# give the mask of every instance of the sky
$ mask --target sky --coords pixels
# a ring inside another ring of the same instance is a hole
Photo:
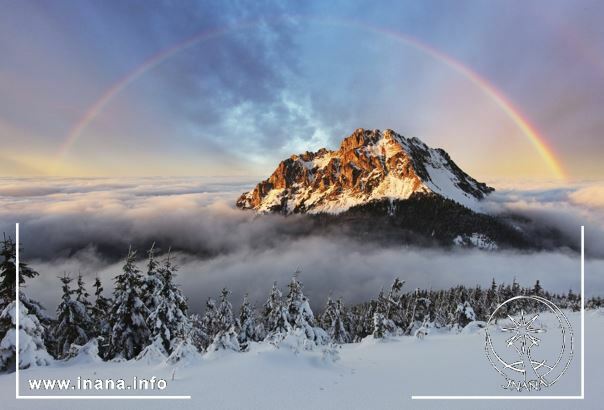
[[[602,175],[604,83],[604,3],[597,1],[413,1],[372,2],[354,1],[251,1],[88,1],[84,0],[0,1],[0,176],[268,176],[280,160],[294,154],[323,147],[333,149],[356,128],[391,128],[404,135],[417,136],[430,145],[445,148],[463,169],[478,179],[599,179]]]

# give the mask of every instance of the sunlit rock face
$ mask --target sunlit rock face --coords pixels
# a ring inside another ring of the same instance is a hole
[[[339,149],[335,151],[324,149],[292,156],[281,162],[269,178],[261,182],[251,191],[243,194],[237,201],[237,207],[244,209],[252,209],[262,213],[341,213],[355,206],[375,201],[408,199],[414,193],[435,194],[454,201],[470,209],[477,210],[480,200],[495,189],[477,181],[459,168],[444,150],[431,148],[417,138],[407,138],[389,129],[385,131],[358,129],[342,141]]]

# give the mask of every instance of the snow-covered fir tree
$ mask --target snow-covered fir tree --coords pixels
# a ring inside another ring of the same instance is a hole
[[[403,296],[402,291],[405,281],[401,281],[397,276],[392,284],[386,300],[387,304],[385,315],[388,319],[392,320],[396,323],[397,322],[402,322],[404,319],[399,315],[402,311],[401,306],[401,300]]]
[[[344,318],[344,310],[342,300],[335,301],[329,296],[327,301],[325,310],[321,316],[321,323],[333,342],[340,344],[349,343],[351,339],[345,325]]]
[[[497,292],[499,303],[501,303],[509,299],[513,296],[511,286],[503,283],[499,285]],[[506,304],[501,307],[501,309],[497,309],[498,306],[494,309],[495,311],[496,308],[500,318],[504,318],[510,315],[514,315],[516,312],[516,306],[513,304]]]
[[[392,291],[386,296],[383,289],[381,289],[375,302],[373,311],[372,322],[373,327],[372,332],[374,338],[382,338],[388,335],[396,333],[397,327],[394,322],[390,317],[393,316],[399,307],[400,302],[397,297],[397,301],[391,299],[391,295],[396,293]],[[397,293],[400,289],[396,290],[398,287],[398,279],[396,279],[393,287]],[[402,281],[400,286],[402,287]],[[393,310],[393,305],[395,305]]]
[[[85,283],[80,272],[77,277],[77,285],[76,289],[74,289],[73,293],[77,301],[81,303],[89,310],[91,309],[91,304],[88,299],[90,296],[85,287]]]
[[[442,328],[447,326],[447,317],[446,312],[444,308],[445,298],[445,292],[441,290],[436,292],[433,296],[433,303],[431,303],[429,310],[429,315],[432,325],[437,328]]]
[[[513,278],[512,286],[512,290],[513,296],[520,296],[522,291],[520,285],[517,281],[516,277]]]
[[[26,369],[33,366],[44,366],[50,364],[52,358],[48,353],[43,338],[45,330],[35,314],[32,314],[25,305],[20,303],[19,308],[19,369]],[[0,313],[0,327],[8,329],[4,336],[0,342],[0,371],[14,372],[16,368],[16,302],[12,300]]]
[[[539,280],[536,280],[536,282],[533,288],[533,290],[532,294],[536,296],[542,296],[543,290]]]
[[[388,324],[384,314],[380,312],[375,312],[373,316],[373,337],[377,339],[383,338],[387,335],[388,331]]]
[[[66,274],[59,278],[62,284],[62,300],[57,309],[57,319],[53,328],[53,335],[55,340],[56,346],[55,356],[60,359],[67,358],[73,344],[81,346],[85,344],[91,339],[92,333],[92,322],[87,309],[84,303],[71,297],[78,291],[71,290],[70,285],[73,279]]]
[[[571,310],[576,312],[581,310],[581,300],[580,295],[575,294],[570,288],[566,298],[567,304],[567,308],[571,309]],[[586,303],[588,304],[591,302],[589,301]]]
[[[401,329],[405,328],[408,324],[409,320],[408,314],[409,310],[404,308],[410,306],[404,304],[404,295],[402,291],[405,281],[401,281],[397,276],[394,280],[386,297],[382,296],[378,298],[378,302],[381,298],[383,307],[378,305],[377,311],[384,314],[389,333],[399,333]]]
[[[303,292],[303,284],[298,279],[299,271],[294,274],[290,283],[288,286],[289,291],[286,299],[286,303],[288,312],[288,320],[291,326],[295,328],[301,328],[309,331],[309,338],[313,338],[312,331],[315,323],[314,315],[310,307],[308,299]]]
[[[469,323],[476,320],[475,311],[467,300],[462,303],[459,303],[456,310],[457,316],[456,324],[460,327],[465,327]]]
[[[203,346],[205,350],[213,340],[219,329],[218,320],[218,309],[216,301],[210,297],[206,302],[206,307],[205,312],[201,320],[201,331],[207,338],[207,345]]]
[[[484,292],[481,287],[477,285],[476,287],[472,289],[470,293],[469,300],[473,300],[476,301],[473,307],[477,318],[478,317],[482,317],[486,315],[485,308],[483,304],[483,296]],[[515,286],[519,286],[514,279],[512,286],[513,291]]]
[[[157,250],[154,242],[151,247],[147,252],[147,260],[146,269],[147,267],[146,275],[142,278],[141,289],[141,299],[149,311],[152,312],[156,307],[158,302],[156,299],[157,291],[162,285],[162,278],[158,271],[159,263],[157,259]]]
[[[121,273],[115,277],[115,285],[113,298],[114,302],[110,314],[111,335],[110,335],[109,358],[122,358],[128,360],[136,357],[149,342],[149,331],[146,321],[148,314],[148,310],[140,298],[142,278],[140,272],[135,263],[136,252],[130,249]]]
[[[266,336],[267,340],[278,340],[286,333],[291,330],[291,326],[288,320],[288,310],[283,301],[282,294],[275,281],[268,298],[264,305],[263,317],[265,322]]]
[[[255,310],[249,301],[247,293],[245,295],[240,309],[239,322],[239,331],[238,340],[242,351],[247,349],[250,342],[256,342],[262,340],[264,337],[264,328],[262,324],[257,322],[256,312]]]
[[[101,357],[105,357],[108,349],[111,331],[110,323],[108,318],[108,314],[111,309],[111,300],[103,295],[104,288],[103,287],[99,277],[96,277],[93,285],[95,300],[91,310],[91,317],[93,324],[93,336],[98,339],[98,343],[99,353]]]
[[[73,292],[75,299],[82,304],[85,308],[88,314],[90,321],[87,325],[87,333],[94,338],[95,326],[94,322],[92,318],[92,313],[93,307],[89,299],[90,295],[86,289],[86,285],[80,272],[77,277],[76,287]]]
[[[4,308],[11,302],[15,300],[16,292],[16,245],[10,237],[5,237],[0,244],[0,308]],[[45,326],[51,321],[40,304],[40,303],[29,298],[23,290],[26,286],[26,279],[32,279],[40,275],[25,262],[21,259],[19,272],[20,280],[20,302],[23,303],[31,314],[35,314],[40,322]],[[3,336],[0,329],[0,337]]]
[[[230,292],[228,289],[224,288],[221,292],[221,298],[220,303],[218,306],[216,319],[217,331],[212,343],[208,350],[212,351],[221,350],[229,350],[240,351],[241,349],[238,339],[238,333],[236,327],[236,322],[233,317],[232,306],[228,299]]]
[[[310,306],[310,302],[303,292],[303,284],[298,278],[300,271],[296,271],[292,278],[291,282],[288,286],[289,290],[286,300],[287,315],[289,323],[292,329],[297,330],[303,334],[308,340],[320,345],[329,342],[329,337],[322,328],[315,326],[315,319],[314,314]]]
[[[349,322],[350,324],[348,328],[353,342],[358,342],[373,332],[373,311],[374,307],[373,301],[369,301],[349,307]]]
[[[498,287],[494,277],[491,282],[491,286],[489,288],[485,293],[484,309],[489,315],[496,311],[499,302]]]
[[[191,328],[189,338],[190,342],[195,346],[198,351],[202,352],[208,347],[211,342],[210,338],[206,333],[204,329],[203,320],[198,314],[190,314],[190,320]]]
[[[44,314],[42,306],[37,302],[28,298],[23,289],[26,278],[30,279],[35,277],[39,274],[29,267],[27,263],[20,261],[19,326],[20,351],[19,362],[19,368],[23,369],[33,366],[40,366],[49,364],[52,359],[47,350],[47,344],[51,345],[46,327],[49,322],[48,317]],[[12,239],[4,237],[0,245],[0,371],[14,371],[17,365],[16,360],[16,317],[17,313],[16,298],[16,246]]]
[[[176,339],[183,340],[187,338],[190,332],[190,324],[187,314],[187,303],[185,298],[174,283],[174,278],[177,267],[172,264],[170,253],[168,253],[162,265],[157,271],[156,276],[160,278],[155,287],[155,293],[152,298],[155,306],[154,310],[150,312],[148,319],[148,326],[150,330],[152,342],[160,342],[165,350],[168,354],[172,353]]]
[[[410,335],[414,334],[417,329],[422,326],[429,321],[430,317],[430,307],[432,303],[430,299],[424,296],[424,294],[418,289],[416,289],[412,298],[411,299],[411,304],[412,308],[408,319],[408,324],[406,330],[406,334]]]

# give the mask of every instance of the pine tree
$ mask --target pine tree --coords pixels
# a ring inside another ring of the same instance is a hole
[[[224,287],[221,293],[221,300],[217,310],[216,323],[218,331],[209,349],[210,351],[223,350],[233,350],[238,351],[241,349],[238,341],[238,335],[235,322],[232,311],[232,306],[228,299],[230,292]]]
[[[343,305],[341,300],[335,301],[329,296],[327,301],[325,310],[321,318],[322,325],[334,343],[342,344],[350,342],[350,337],[346,329],[343,316]]]
[[[410,315],[412,319],[415,315],[416,301],[407,300],[406,307],[404,313],[402,308],[403,302],[403,297],[401,293],[403,282],[396,278],[387,296],[385,296],[383,287],[380,291],[376,300],[372,301],[371,316],[366,317],[370,331],[376,338],[382,338],[389,334],[395,334],[400,332],[400,328],[397,326],[392,318],[396,317],[398,321],[402,325],[408,321],[410,322],[409,327],[411,327],[414,322],[408,319]]]
[[[90,295],[86,289],[81,273],[78,273],[77,282],[77,286],[73,293],[77,301],[81,303],[84,307],[88,315],[88,323],[83,323],[84,326],[87,333],[90,337],[94,337],[95,326],[94,322],[92,318],[92,305],[89,300]]]
[[[52,357],[48,353],[43,338],[45,330],[35,314],[30,312],[25,304],[19,303],[19,312],[19,369],[26,369],[33,366],[46,366],[52,361]],[[12,300],[0,313],[0,328],[7,329],[0,343],[0,371],[14,372],[16,368],[16,302]]]
[[[67,357],[73,345],[83,346],[91,339],[92,322],[85,305],[80,301],[76,299],[72,299],[72,295],[78,292],[71,290],[70,285],[72,279],[66,274],[59,278],[62,284],[62,301],[57,309],[57,321],[53,328],[53,335],[56,342],[56,346],[55,357],[62,359]]]
[[[396,333],[401,329],[407,327],[409,322],[409,310],[412,306],[408,302],[402,292],[405,281],[401,281],[397,276],[393,282],[387,296],[384,296],[383,288],[378,297],[376,307],[376,312],[383,314],[387,321],[386,324],[390,333]],[[406,311],[402,308],[405,306],[407,307]]]
[[[81,273],[78,274],[77,287],[73,293],[76,297],[76,300],[84,305],[87,309],[91,309],[91,305],[88,299],[90,295],[89,294],[85,288],[85,284],[82,277]]]
[[[499,302],[498,291],[498,287],[496,283],[494,277],[490,287],[487,291],[485,297],[485,310],[489,316],[493,314],[496,310],[498,306]],[[498,314],[501,312],[497,312]]]
[[[400,316],[399,316],[401,308],[402,293],[402,289],[406,281],[402,281],[397,277],[394,281],[389,292],[387,299],[388,305],[386,309],[386,316],[387,318],[396,322],[401,320]],[[400,323],[401,327],[404,323]]]
[[[508,283],[508,285],[501,284],[500,288],[498,291],[498,295],[500,302],[505,301],[513,297],[512,287]],[[516,313],[514,310],[514,304],[506,304],[500,310],[503,317],[507,317],[508,315],[512,315]]]
[[[203,321],[201,317],[197,314],[192,314],[190,317],[191,328],[190,339],[191,343],[195,346],[198,351],[202,352],[208,347],[210,343],[210,339],[206,333],[204,329]]]
[[[44,314],[42,306],[37,302],[28,298],[23,289],[26,277],[30,279],[39,275],[24,262],[20,261],[20,292],[19,298],[20,340],[20,359],[19,368],[23,369],[33,366],[47,365],[52,359],[47,351],[47,346],[51,346],[52,342],[46,328],[50,321],[48,317]],[[16,246],[12,239],[5,236],[0,246],[0,371],[14,371],[16,367],[16,302]]]
[[[483,290],[478,284],[473,290],[470,298],[472,301],[475,313],[477,318],[482,318],[487,314],[484,309],[483,300]],[[511,288],[514,290],[514,287]]]
[[[248,296],[247,293],[244,297],[240,310],[239,321],[239,331],[238,340],[242,350],[247,350],[248,346],[250,342],[259,341],[264,337],[263,333],[263,328],[257,324],[256,313],[253,307],[248,300]]]
[[[173,282],[177,267],[172,264],[170,257],[170,252],[165,259],[162,267],[158,269],[157,275],[160,279],[155,289],[155,293],[152,298],[156,307],[149,315],[148,320],[148,324],[151,334],[151,338],[153,342],[160,342],[167,353],[170,354],[175,346],[175,340],[185,340],[189,334],[191,325],[187,316],[187,303],[185,298]]]
[[[234,319],[232,309],[232,305],[228,299],[231,293],[227,288],[223,288],[221,292],[220,303],[217,310],[217,322],[219,331],[227,329],[234,325]]]
[[[536,280],[536,282],[533,288],[533,295],[540,296],[542,296],[543,289],[541,285],[539,280]]]
[[[566,298],[567,300],[568,308],[569,308],[573,311],[580,311],[581,309],[581,304],[580,295],[575,295],[571,288],[569,291]]]
[[[210,344],[218,332],[219,328],[218,323],[218,313],[215,299],[209,297],[206,303],[206,309],[203,317],[201,320],[201,327],[202,331],[208,339],[208,345]],[[209,347],[206,344],[205,348]]]
[[[108,319],[108,313],[111,309],[111,300],[103,296],[103,288],[99,277],[95,277],[94,288],[95,302],[91,309],[91,316],[93,324],[93,336],[98,338],[99,342],[99,352],[101,357],[105,358],[109,344],[111,329],[110,323]]]
[[[5,308],[10,302],[15,301],[16,291],[16,245],[10,237],[4,239],[0,244],[0,256],[2,260],[0,264],[0,309]],[[22,291],[25,286],[25,279],[33,279],[40,274],[31,268],[27,263],[21,260],[19,269],[20,285],[20,303],[24,304],[29,312],[36,315],[39,321],[43,326],[47,326],[50,322],[49,317],[45,314],[44,309],[37,301],[31,299]],[[0,328],[0,339],[4,336]]]
[[[512,295],[515,296],[519,296],[521,293],[521,289],[519,283],[517,282],[516,277],[513,278],[512,289]]]
[[[288,320],[288,310],[283,303],[282,294],[278,287],[275,281],[268,298],[264,305],[264,309],[263,316],[266,324],[265,328],[267,333],[267,338],[271,340],[277,340],[289,331],[291,330],[291,326]]]
[[[315,321],[314,315],[310,307],[308,298],[303,294],[303,284],[298,280],[299,270],[293,276],[291,281],[288,286],[289,290],[286,301],[287,305],[288,320],[290,325],[293,329],[302,329],[307,338],[314,341],[316,337],[314,329]]]
[[[155,299],[157,294],[157,289],[162,287],[162,278],[158,271],[159,262],[157,261],[155,243],[153,243],[147,254],[148,257],[147,262],[147,272],[142,281],[141,288],[141,299],[149,311],[152,312],[157,305],[158,301]]]
[[[462,303],[459,303],[456,309],[457,319],[456,324],[463,328],[472,321],[476,321],[476,316],[474,310],[470,304],[467,300]]]
[[[374,330],[374,322],[373,317],[375,312],[376,306],[376,300],[371,300],[371,301],[363,303],[360,305],[353,307],[352,309],[354,317],[353,321],[356,325],[354,329],[354,341],[359,341],[367,336],[372,334]]]
[[[113,358],[120,357],[129,360],[137,356],[149,342],[149,331],[146,321],[148,310],[140,298],[142,277],[135,263],[136,252],[130,249],[121,273],[115,277],[114,302],[110,315],[110,322],[112,329],[110,340],[109,357]]]
[[[0,246],[0,256],[2,260],[0,264],[0,306],[5,306],[10,302],[15,300],[16,292],[16,245],[11,238],[5,236]],[[21,260],[19,268],[20,285],[25,285],[25,278],[31,279],[39,275],[36,271],[30,268],[27,263]],[[36,311],[35,306],[27,306],[28,309]],[[27,305],[31,302],[27,300],[23,302]]]
[[[16,252],[15,245],[10,237],[7,239],[5,234],[1,244],[0,251],[0,257],[2,257],[2,261],[0,263],[0,302],[3,307],[7,306],[11,301],[15,300],[16,294],[16,273],[15,258]],[[24,282],[23,277],[27,275],[21,271],[21,279],[20,283]],[[36,274],[30,274],[30,278],[36,276]]]
[[[376,300],[375,301],[375,308],[374,313],[378,313],[386,317],[389,308],[387,300],[384,294],[384,290],[382,287],[381,289]]]
[[[430,309],[430,317],[433,323],[436,328],[441,328],[447,326],[447,315],[445,303],[446,300],[445,291],[438,291],[434,298],[434,303],[431,304]]]
[[[375,312],[373,316],[373,337],[377,339],[384,338],[387,333],[387,326],[386,319],[383,313],[379,312]]]
[[[430,317],[430,308],[432,301],[428,298],[423,296],[422,292],[416,289],[413,299],[413,308],[412,313],[409,324],[407,330],[407,334],[413,334],[416,329],[429,321]]]

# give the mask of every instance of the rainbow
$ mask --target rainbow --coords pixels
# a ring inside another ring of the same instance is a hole
[[[518,128],[528,140],[547,165],[551,172],[559,179],[566,180],[566,174],[560,161],[554,151],[545,138],[537,129],[506,96],[491,83],[459,61],[437,49],[415,38],[402,33],[372,26],[353,20],[341,20],[304,16],[281,16],[268,21],[278,24],[295,17],[316,23],[358,29],[386,36],[406,46],[412,47],[439,62],[444,64],[478,87],[489,99],[495,103]],[[266,24],[267,20],[258,21],[251,21],[232,26],[197,33],[181,42],[158,52],[112,85],[96,100],[73,126],[70,130],[65,140],[61,145],[55,160],[55,164],[59,163],[82,135],[84,131],[104,109],[108,103],[127,87],[147,72],[181,51],[205,41],[219,37],[235,31],[256,27],[260,24]]]
[[[233,29],[223,28],[203,32],[193,35],[182,42],[167,48],[155,54],[146,60],[140,65],[109,87],[86,111],[71,128],[65,141],[61,145],[57,157],[57,162],[62,160],[69,150],[77,141],[81,137],[83,132],[102,111],[109,102],[132,83],[148,71],[159,65],[174,55],[181,51],[198,44],[204,40],[208,40],[226,34]]]
[[[485,94],[505,113],[527,138],[556,177],[563,180],[567,177],[561,162],[546,139],[526,117],[511,102],[502,92],[480,75],[458,61],[431,46],[416,39],[397,32],[382,29],[374,27],[364,27],[368,30],[386,35],[404,44],[413,46],[429,55],[435,59],[444,63],[458,73],[474,84]]]

